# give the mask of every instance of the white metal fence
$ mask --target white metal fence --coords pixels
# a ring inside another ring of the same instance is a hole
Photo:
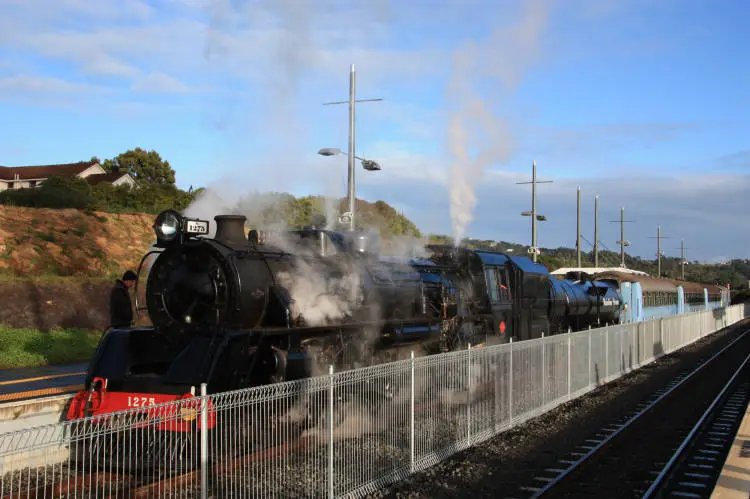
[[[641,366],[750,315],[750,307],[736,306],[495,346],[417,358],[298,381],[207,396],[117,413],[107,418],[87,418],[0,435],[1,497],[309,497],[361,495],[432,465],[458,451],[478,443]],[[165,424],[182,431],[163,432]]]

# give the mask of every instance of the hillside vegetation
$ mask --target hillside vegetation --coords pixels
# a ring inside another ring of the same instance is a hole
[[[110,278],[121,273],[125,268],[136,268],[141,258],[155,240],[152,228],[154,213],[118,213],[73,209],[34,208],[0,205],[0,277],[8,278],[81,276],[91,278]],[[358,225],[375,228],[379,231],[387,249],[389,241],[401,236],[421,237],[421,233],[414,223],[383,201],[369,202],[357,199]],[[685,280],[707,283],[731,283],[733,289],[747,288],[750,277],[750,261],[737,259],[722,265],[702,264],[695,261],[685,265]],[[314,215],[325,213],[325,199],[319,195],[296,198],[287,194],[273,194],[281,200],[274,208],[274,218],[267,215],[262,220],[283,221],[290,228],[300,228],[310,224]],[[562,267],[576,267],[575,249],[562,248],[543,248],[539,261],[552,271]],[[491,249],[526,256],[528,246],[516,243],[501,241],[465,239],[463,245],[480,249]],[[626,255],[626,267],[656,275],[656,261]],[[662,276],[680,278],[679,258],[662,258]],[[599,266],[619,266],[619,254],[611,251],[599,251]],[[449,236],[432,234],[426,237],[431,244],[453,244]],[[593,252],[582,252],[582,266],[593,266]],[[261,227],[263,222],[250,216],[247,227]],[[346,200],[340,199],[335,203],[343,205]]]
[[[0,276],[7,278],[75,276],[93,278],[111,278],[121,274],[126,269],[135,269],[143,256],[155,241],[153,229],[154,215],[147,213],[118,213],[73,209],[34,208],[0,205]],[[392,237],[405,235],[420,236],[415,225],[382,201],[371,203],[358,200],[360,223],[378,229],[387,244]],[[300,228],[311,224],[313,215],[322,213],[323,197],[306,197],[298,199],[284,195],[286,209],[280,214],[290,228]],[[248,227],[254,226],[253,220],[248,220]]]
[[[60,209],[12,207],[0,205],[0,275],[15,277],[54,276],[71,276],[104,277],[122,273],[123,269],[136,267],[144,253],[154,241],[153,224],[153,215],[140,213],[124,214],[85,211],[74,209]]]

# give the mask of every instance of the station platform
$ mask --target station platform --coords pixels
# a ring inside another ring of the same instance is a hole
[[[745,414],[722,469],[721,474],[711,495],[711,499],[750,499],[750,404],[745,408]]]
[[[52,396],[70,393],[83,389],[88,363],[77,363],[75,364],[45,366],[30,368],[9,369],[0,371],[0,403],[14,402],[33,399],[39,397]]]

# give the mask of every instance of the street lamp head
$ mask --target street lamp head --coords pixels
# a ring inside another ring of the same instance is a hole
[[[331,156],[339,154],[342,154],[342,151],[338,148],[323,148],[318,151],[318,154],[324,156]]]
[[[362,165],[365,170],[370,171],[376,171],[381,170],[381,167],[376,161],[372,160],[363,159],[362,161]]]

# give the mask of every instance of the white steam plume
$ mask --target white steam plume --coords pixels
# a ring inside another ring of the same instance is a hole
[[[503,86],[506,93],[512,91],[520,81],[524,72],[534,61],[543,29],[546,24],[548,9],[542,0],[525,0],[523,16],[518,24],[509,29],[498,27],[480,47],[470,43],[453,55],[453,69],[447,91],[448,99],[454,108],[450,115],[447,137],[448,151],[452,158],[449,175],[449,184],[450,207],[454,244],[460,244],[473,217],[476,200],[475,188],[488,165],[498,162],[508,162],[514,149],[514,140],[507,122],[492,113],[492,104],[482,97],[472,84],[482,80],[483,84],[493,85],[495,79],[501,84],[493,86],[500,93]]]

